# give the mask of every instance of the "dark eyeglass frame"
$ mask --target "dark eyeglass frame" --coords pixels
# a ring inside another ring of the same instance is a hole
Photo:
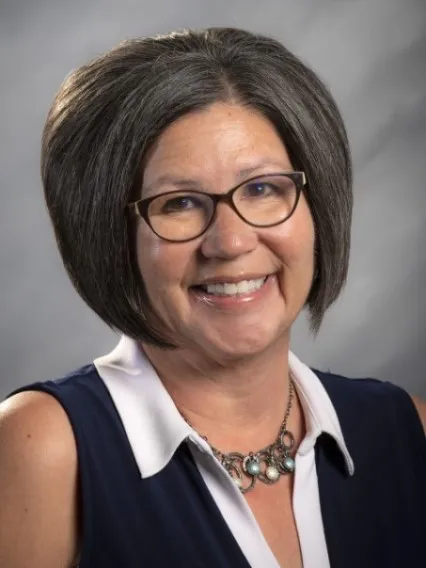
[[[170,242],[188,242],[196,239],[203,235],[210,227],[216,218],[217,210],[217,206],[220,202],[228,204],[235,213],[246,223],[251,226],[258,228],[269,228],[283,223],[289,219],[293,214],[297,207],[303,187],[307,184],[305,173],[302,171],[271,173],[255,176],[245,180],[232,188],[225,193],[219,194],[213,194],[202,191],[194,190],[175,190],[161,194],[162,197],[177,194],[194,194],[203,195],[209,198],[213,203],[213,212],[210,220],[202,232],[193,237],[181,240],[165,238],[156,232],[151,223],[148,212],[150,204],[160,196],[158,195],[140,199],[127,205],[130,211],[142,218],[156,235],[163,240]],[[295,186],[296,190],[296,197],[294,205],[290,213],[283,220],[266,225],[261,225],[249,222],[238,210],[233,200],[234,193],[242,186],[253,181],[270,177],[286,177],[291,179]]]

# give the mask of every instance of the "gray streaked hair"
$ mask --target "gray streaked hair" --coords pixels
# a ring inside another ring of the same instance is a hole
[[[346,132],[340,113],[331,94],[314,72],[279,42],[271,38],[233,28],[210,28],[202,31],[186,30],[165,35],[128,40],[70,74],[59,90],[49,112],[43,134],[41,167],[45,197],[63,262],[76,289],[84,300],[110,327],[136,339],[165,347],[172,347],[171,342],[160,333],[154,323],[155,319],[137,263],[134,225],[125,212],[127,203],[140,194],[144,159],[147,153],[164,129],[181,116],[220,101],[233,101],[257,109],[274,125],[285,144],[294,167],[305,172],[308,181],[304,191],[314,221],[316,242],[315,253],[315,275],[306,304],[310,314],[311,331],[317,333],[327,309],[338,297],[346,281],[349,257],[352,204],[352,168]]]

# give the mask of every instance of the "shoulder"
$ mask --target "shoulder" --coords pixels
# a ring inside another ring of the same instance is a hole
[[[369,378],[351,378],[327,372],[314,370],[315,374],[318,376],[334,404],[349,415],[356,414],[364,410],[382,418],[385,414],[389,417],[403,416],[405,418],[410,419],[412,423],[419,423],[419,418],[422,423],[423,428],[426,432],[426,403],[417,397],[412,396],[403,388],[390,382]]]
[[[14,395],[0,404],[0,501],[2,505],[0,512],[0,525],[7,528],[0,535],[0,557],[8,559],[8,565],[27,565],[29,555],[41,559],[34,562],[34,566],[49,566],[69,565],[74,553],[77,531],[76,523],[77,513],[77,452],[72,429],[66,414],[61,405],[50,395],[42,392],[26,391]],[[20,543],[19,548],[13,545],[18,539]]]
[[[37,444],[43,442],[45,448],[50,450],[42,453],[47,458],[53,454],[55,458],[61,457],[70,461],[70,450],[75,449],[74,438],[70,424],[64,409],[54,397],[45,392],[27,390],[15,394],[0,404],[0,441],[4,444],[12,442],[20,442],[23,453],[27,452],[30,458],[32,449]]]
[[[318,376],[323,385],[331,395],[338,396],[343,399],[347,397],[353,397],[373,401],[377,398],[384,398],[407,397],[405,391],[400,387],[392,383],[372,378],[359,378],[349,377],[329,372],[313,369],[314,373]]]

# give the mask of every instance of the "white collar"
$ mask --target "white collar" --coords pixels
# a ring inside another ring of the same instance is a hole
[[[164,468],[171,459],[180,444],[186,439],[194,443],[204,452],[211,453],[210,446],[185,422],[154,369],[135,341],[127,337],[123,336],[114,350],[110,353],[94,360],[94,365],[109,391],[122,421],[135,458],[143,478],[153,476]],[[290,351],[289,364],[305,415],[306,435],[298,450],[301,455],[311,451],[320,433],[326,433],[334,438],[345,459],[348,472],[352,475],[354,471],[354,465],[344,440],[337,414],[325,389],[317,376]]]

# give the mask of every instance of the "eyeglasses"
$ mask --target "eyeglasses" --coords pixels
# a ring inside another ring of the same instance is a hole
[[[186,242],[197,238],[207,231],[215,218],[217,206],[220,202],[227,203],[243,221],[254,227],[265,228],[274,226],[282,223],[289,219],[296,209],[303,186],[307,184],[304,172],[290,172],[271,174],[251,178],[222,194],[212,194],[200,191],[186,190],[178,190],[165,193],[133,202],[127,205],[131,210],[145,220],[155,234],[164,240],[174,242]]]

